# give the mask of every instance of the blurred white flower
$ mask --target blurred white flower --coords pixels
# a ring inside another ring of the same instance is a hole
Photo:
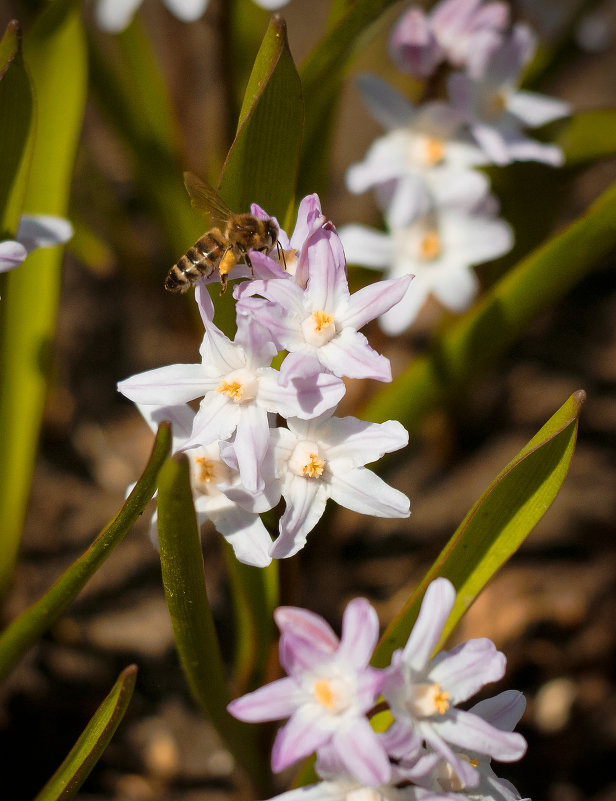
[[[430,294],[434,295],[441,304],[453,312],[460,313],[470,306],[479,289],[478,281],[471,267],[502,255],[510,249],[513,243],[513,234],[508,224],[494,215],[484,202],[482,210],[450,206],[436,207],[406,226],[391,226],[389,233],[381,232],[356,224],[345,226],[339,230],[348,262],[386,271],[390,278],[411,274],[415,276],[401,301],[378,319],[381,327],[388,335],[398,335],[411,325]]]
[[[99,26],[104,30],[110,33],[118,33],[124,30],[130,23],[138,7],[142,4],[143,0],[98,0],[96,11],[96,19]],[[192,22],[201,17],[209,4],[209,0],[162,0],[168,10],[183,22]],[[255,0],[261,7],[271,10],[279,8],[286,4],[290,0]]]
[[[500,47],[489,52],[477,52],[469,57],[468,72],[454,73],[449,78],[449,92],[452,105],[465,119],[474,138],[491,162],[502,165],[515,161],[536,161],[556,166],[563,165],[563,154],[558,146],[551,144],[543,144],[524,136],[523,127],[537,127],[569,114],[571,109],[566,102],[540,94],[517,89],[522,71],[534,53],[537,41],[528,26],[520,23],[515,26],[510,36]]]
[[[38,248],[50,247],[67,242],[73,236],[73,228],[69,221],[62,218],[50,215],[22,215],[15,240],[7,240],[0,242],[0,272],[6,272],[20,265],[25,259],[29,253]]]
[[[389,131],[372,143],[363,161],[351,166],[346,175],[347,186],[352,193],[361,193],[374,186],[381,209],[387,208],[388,217],[397,225],[405,224],[434,205],[468,202],[471,197],[478,201],[488,190],[487,176],[471,168],[487,162],[486,156],[461,129],[465,120],[455,111],[444,103],[433,102],[417,107],[377,76],[367,74],[360,77],[357,84],[363,100],[372,116]]]

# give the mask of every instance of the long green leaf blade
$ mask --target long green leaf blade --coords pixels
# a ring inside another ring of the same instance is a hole
[[[385,632],[375,652],[373,663],[379,667],[388,664],[394,649],[404,646],[419,611],[422,598],[429,583],[440,575],[449,578],[457,589],[457,599],[442,636],[440,645],[494,574],[516,551],[553,502],[567,474],[575,446],[578,420],[585,393],[581,390],[570,397],[566,402],[491,483],[469,512],[407,603]]]
[[[218,188],[222,198],[233,211],[240,212],[248,211],[251,203],[256,202],[272,216],[276,216],[283,226],[287,227],[293,210],[303,128],[303,98],[300,80],[289,50],[284,20],[275,14],[271,20],[256,58],[246,90],[235,137],[224,164]],[[235,325],[235,312],[232,298],[228,295],[216,301],[217,326],[232,337]]]
[[[0,44],[0,146],[2,154],[2,168],[0,172],[0,240],[15,237],[25,193],[33,140],[34,103],[30,81],[24,64],[21,43],[21,30],[18,22],[14,20],[8,26]]]
[[[561,148],[565,156],[565,162],[567,166],[579,166],[603,158],[616,156],[616,109],[601,109],[581,112],[573,115],[562,129],[562,124],[557,124],[562,130],[556,137],[556,142]]]
[[[234,211],[248,210],[251,202],[256,202],[284,224],[293,206],[303,128],[303,98],[300,80],[289,49],[284,20],[275,14],[271,19],[253,68],[244,97],[236,136],[226,159],[219,188],[222,197]]]
[[[137,665],[131,665],[122,671],[109,694],[98,708],[85,729],[59,768],[36,797],[34,801],[67,801],[75,796],[95,765],[112,738],[125,713],[133,693],[137,672]]]
[[[6,591],[17,555],[34,462],[50,364],[59,292],[62,251],[59,247],[37,251],[29,256],[25,263],[8,275],[2,302],[2,332],[0,357],[2,388],[0,394],[0,440],[4,454],[0,466],[0,535],[2,542],[0,565],[0,596]],[[40,17],[24,41],[24,52],[37,100],[37,126],[29,177],[22,210],[32,213],[66,215],[74,158],[84,110],[86,91],[86,50],[79,5],[72,0],[56,0]]]
[[[589,272],[591,268],[616,246],[616,184],[612,184],[590,207],[584,215],[525,258],[502,279],[471,309],[445,332],[431,353],[414,361],[412,365],[390,385],[377,392],[363,410],[362,416],[375,421],[398,419],[411,431],[416,431],[429,412],[452,396],[524,333],[532,320],[552,306]]]
[[[66,570],[45,595],[31,606],[7,627],[0,637],[0,681],[4,678],[18,661],[46,630],[54,624],[92,576],[123,538],[141,514],[154,493],[159,470],[170,453],[171,445],[171,435],[169,425],[164,422],[159,428],[150,458],[142,475],[116,516],[100,533],[87,551]]]
[[[158,488],[158,532],[163,584],[178,653],[187,682],[195,701],[224,738],[232,752],[249,773],[257,787],[263,787],[265,773],[263,761],[254,747],[254,731],[232,718],[226,710],[230,698],[217,636],[207,597],[200,539],[189,480],[189,467],[186,456],[180,453],[169,459],[160,472]]]

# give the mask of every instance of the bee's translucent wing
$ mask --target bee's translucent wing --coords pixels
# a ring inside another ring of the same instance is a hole
[[[191,204],[195,210],[205,215],[209,218],[210,216],[219,221],[226,221],[232,213],[213,187],[191,172],[184,172],[184,179],[185,185],[191,200]]]

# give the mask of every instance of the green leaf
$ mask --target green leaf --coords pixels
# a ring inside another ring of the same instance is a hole
[[[34,104],[31,85],[23,60],[21,41],[21,30],[18,22],[14,20],[8,26],[0,44],[0,151],[2,155],[2,168],[0,172],[0,240],[13,238],[17,230],[26,188],[27,176],[32,153],[34,113]]]
[[[108,745],[125,713],[133,693],[137,672],[137,665],[130,665],[121,673],[109,694],[98,708],[85,729],[59,768],[36,797],[34,801],[67,801],[75,796]]]
[[[122,142],[129,148],[136,172],[136,182],[144,203],[155,214],[166,237],[171,258],[179,258],[203,232],[203,222],[193,211],[183,184],[177,125],[168,92],[149,41],[136,15],[130,26],[112,41],[106,36],[102,47],[91,31],[88,41],[92,88],[95,96]]]
[[[0,441],[4,450],[0,468],[0,597],[7,589],[16,559],[33,467],[49,371],[59,292],[62,248],[49,248],[32,253],[22,266],[8,274],[2,301],[2,327],[0,343]],[[62,215],[66,213],[74,160],[85,103],[86,87],[86,50],[78,4],[70,0],[57,0],[44,11],[24,41],[24,53],[37,100],[37,126],[29,178],[23,205],[24,212]]]
[[[43,597],[33,604],[7,627],[0,637],[0,681],[4,678],[27,651],[59,618],[87,582],[120,542],[141,514],[154,493],[159,470],[171,451],[171,434],[169,424],[163,423],[159,428],[150,458],[142,475],[116,516],[100,533],[87,551],[68,568]]]
[[[556,123],[542,130],[543,135],[555,131],[554,141],[563,150],[566,166],[580,166],[604,158],[616,156],[616,109],[600,109],[589,111],[579,112],[573,115],[565,124]]]
[[[285,226],[293,208],[303,127],[303,101],[301,85],[288,45],[285,22],[280,16],[273,15],[257,56],[245,93],[235,139],[226,158],[219,187],[220,195],[235,212],[247,210],[252,202],[256,202]]]
[[[234,667],[235,689],[239,695],[249,691],[262,684],[271,645],[276,633],[273,618],[273,611],[279,603],[279,563],[275,559],[267,568],[258,568],[239,563],[230,546],[225,551],[235,617],[235,644]]]
[[[186,456],[181,453],[169,459],[160,472],[158,488],[158,533],[163,584],[178,653],[187,682],[194,699],[225,740],[234,755],[250,774],[257,787],[264,787],[265,771],[263,761],[254,746],[255,731],[232,718],[225,709],[230,699],[220,649],[207,597],[200,539],[189,480],[189,466]]]
[[[606,255],[616,246],[616,182],[595,201],[584,215],[526,257],[503,278],[472,308],[446,331],[429,354],[414,361],[411,366],[390,385],[377,392],[363,410],[361,416],[378,422],[393,418],[400,420],[411,432],[416,431],[427,415],[437,406],[456,396],[471,379],[490,364],[508,347],[524,334],[532,320],[554,305]]]
[[[353,3],[345,3],[339,0],[331,11],[334,24],[309,55],[300,69],[306,108],[306,122],[302,163],[298,184],[300,196],[315,191],[322,193],[327,189],[328,163],[341,88],[347,68],[360,45],[373,32],[372,28],[386,10],[395,4],[398,0],[357,0]]]
[[[403,647],[416,620],[424,593],[429,583],[439,576],[449,578],[456,588],[457,598],[440,640],[440,646],[483,588],[497,571],[517,550],[553,502],[567,474],[575,446],[579,414],[586,394],[579,390],[566,402],[491,483],[466,516],[425,577],[383,635],[374,655],[373,664],[382,668],[388,664],[395,649]]]

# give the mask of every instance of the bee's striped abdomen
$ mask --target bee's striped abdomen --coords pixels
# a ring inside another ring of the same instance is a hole
[[[228,246],[226,241],[219,229],[214,228],[203,235],[178,261],[170,270],[165,280],[165,289],[170,292],[179,293],[185,292],[193,285],[197,283],[203,278],[207,277],[216,269]]]

